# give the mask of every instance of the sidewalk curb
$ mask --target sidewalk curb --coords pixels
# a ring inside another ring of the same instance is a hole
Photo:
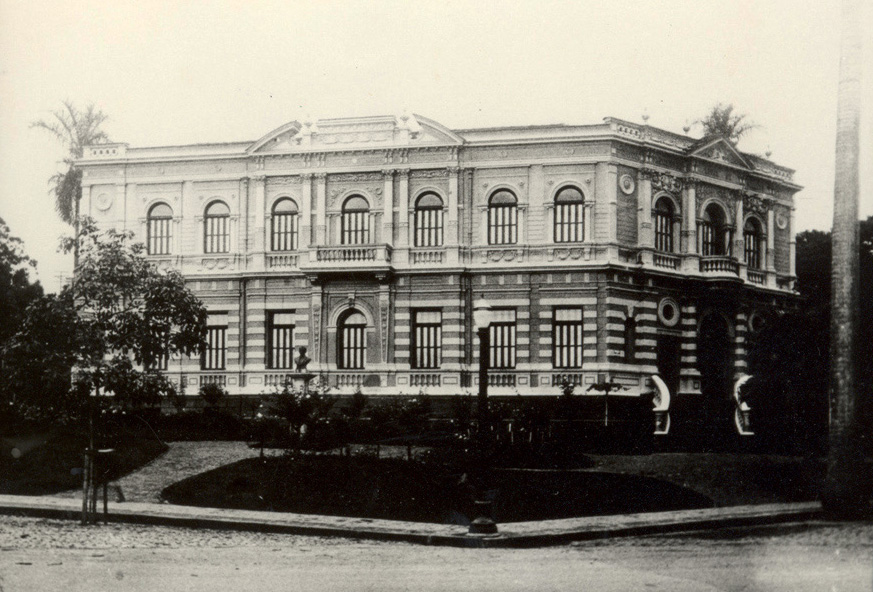
[[[111,522],[305,535],[406,542],[418,544],[478,548],[509,547],[537,547],[563,544],[568,542],[634,536],[804,521],[820,517],[822,511],[819,502],[777,504],[607,516],[500,524],[500,534],[492,536],[469,536],[464,526],[272,512],[261,512],[155,504],[135,503],[111,504],[106,519]],[[0,495],[0,514],[79,520],[81,516],[81,502],[73,498],[58,498]]]

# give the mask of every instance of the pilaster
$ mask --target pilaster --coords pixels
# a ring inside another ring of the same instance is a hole
[[[459,212],[458,203],[459,179],[459,167],[448,167],[449,179],[449,185],[447,211],[447,219],[445,240],[445,244],[450,247],[459,245],[459,236],[458,232],[459,228],[458,217]]]
[[[398,192],[399,227],[398,238],[398,247],[407,248],[410,246],[409,239],[410,218],[411,214],[409,210],[409,170],[400,170],[396,173],[399,179]]]
[[[301,187],[301,193],[300,216],[301,221],[298,242],[298,247],[301,249],[308,248],[312,242],[312,204],[313,200],[312,191],[312,174],[307,173],[300,175]]]
[[[641,170],[639,176],[637,196],[638,242],[640,249],[641,260],[644,265],[651,265],[653,262],[652,251],[654,243],[651,208],[652,206],[652,183],[651,172],[647,170]]]
[[[315,239],[316,245],[327,245],[326,209],[327,205],[326,200],[327,191],[326,190],[326,181],[327,175],[324,173],[315,173],[316,185],[316,235]]]
[[[384,184],[383,187],[383,198],[384,210],[382,222],[382,229],[381,242],[393,245],[394,227],[394,169],[382,170]]]

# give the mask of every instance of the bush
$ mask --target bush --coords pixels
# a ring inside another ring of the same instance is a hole
[[[202,386],[201,387],[198,394],[206,405],[206,410],[215,410],[220,402],[225,398],[227,394],[224,388],[220,385],[216,383],[209,383]]]

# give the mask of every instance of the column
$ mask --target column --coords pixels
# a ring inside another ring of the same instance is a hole
[[[304,249],[309,247],[312,242],[312,234],[311,230],[312,220],[312,203],[313,199],[312,192],[312,174],[306,173],[300,176],[301,185],[300,224],[298,243],[298,249]]]
[[[765,269],[768,271],[772,271],[776,268],[774,267],[775,259],[775,214],[771,203],[768,203],[767,219],[765,261]]]
[[[652,203],[652,190],[651,171],[645,170],[640,171],[637,196],[638,236],[638,244],[641,249],[642,262],[647,265],[652,264],[652,250],[654,246],[651,209]]]
[[[327,244],[326,237],[327,232],[326,225],[326,194],[326,173],[318,173],[315,175],[316,179],[316,245],[323,246]]]
[[[382,242],[393,246],[394,228],[394,198],[393,194],[394,184],[394,170],[389,169],[382,171],[384,184],[383,193],[383,199],[384,211],[382,223]]]

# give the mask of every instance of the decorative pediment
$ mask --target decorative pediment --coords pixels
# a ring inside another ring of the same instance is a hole
[[[418,115],[403,115],[399,116],[379,116],[355,118],[323,119],[314,122],[291,122],[271,132],[256,142],[248,149],[248,153],[283,152],[299,150],[337,149],[366,150],[385,148],[459,145],[464,142],[458,135],[436,122]]]
[[[722,137],[717,137],[713,138],[705,138],[698,143],[689,152],[690,156],[706,159],[711,161],[749,169],[755,168],[751,164],[732,144]]]

